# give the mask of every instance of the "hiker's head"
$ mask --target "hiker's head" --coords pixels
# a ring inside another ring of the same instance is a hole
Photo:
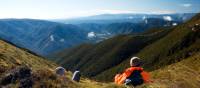
[[[136,57],[132,57],[130,60],[130,66],[133,67],[137,67],[142,65],[142,62],[140,58]]]
[[[65,74],[65,68],[61,67],[57,67],[56,70],[56,74],[62,76]]]

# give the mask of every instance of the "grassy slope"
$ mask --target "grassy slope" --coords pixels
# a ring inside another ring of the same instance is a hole
[[[0,62],[1,64],[0,65],[3,66],[10,68],[14,66],[21,65],[26,65],[36,70],[41,68],[41,67],[45,69],[53,69],[57,66],[56,64],[39,57],[31,54],[25,51],[11,45],[1,40],[0,41],[0,58],[1,62]]]
[[[0,41],[0,69],[1,73],[0,74],[0,78],[4,77],[9,71],[19,66],[23,66],[25,65],[31,68],[34,75],[35,73],[37,76],[42,78],[42,80],[39,82],[35,82],[35,83],[34,87],[38,87],[40,84],[41,81],[42,84],[42,82],[46,84],[47,87],[51,86],[49,85],[54,85],[53,87],[65,86],[67,85],[62,85],[62,82],[58,79],[51,79],[48,77],[53,76],[54,76],[53,69],[54,69],[59,65],[57,65],[54,63],[46,60],[37,56],[31,54],[19,48],[14,47],[14,46],[7,43],[1,40]],[[17,88],[18,84],[18,83],[14,84],[7,85],[15,88]],[[74,85],[69,85],[72,86]],[[55,85],[56,84],[58,85]]]
[[[192,31],[190,27],[197,23],[200,24],[200,14],[198,14],[198,15],[192,18],[191,20],[184,24],[178,26],[171,31],[168,35],[153,43],[143,49],[138,53],[137,54],[133,54],[133,56],[137,56],[142,58],[145,61],[144,68],[150,71],[155,70],[161,67],[163,67],[167,65],[181,61],[182,59],[187,57],[191,55],[190,54],[200,50],[200,35],[199,31],[197,32]],[[119,65],[112,68],[94,77],[100,80],[108,81],[108,80],[112,81],[113,78],[116,73],[122,72],[125,68],[129,67],[129,59],[126,60]]]
[[[68,51],[65,50],[57,54],[61,59],[58,62],[65,67],[71,70],[80,69],[85,75],[90,76],[94,76],[103,71],[117,65],[123,61],[124,60],[128,58],[133,54],[136,53],[142,49],[142,48],[165,35],[170,31],[168,30],[156,30],[156,31],[152,33],[139,36],[129,35],[121,35],[104,41],[94,45],[85,44],[74,48]]]
[[[189,57],[177,63],[172,64],[154,71],[150,72],[153,82],[148,84],[146,84],[136,87],[137,88],[199,88],[200,84],[199,85],[200,79],[200,58],[200,52],[196,52]],[[109,84],[101,83],[100,84],[96,82],[92,82],[89,80],[86,81],[81,84],[81,85],[87,88],[93,88],[98,87],[96,88],[113,87],[118,87],[122,88],[125,86],[117,86],[113,84]],[[85,86],[85,82],[89,83],[91,84],[86,85]]]
[[[200,84],[200,58],[200,52],[193,55],[191,57],[187,58],[184,60],[180,62],[173,64],[170,65],[155,71],[151,72],[152,76],[153,80],[154,78],[154,83],[150,84],[149,86],[157,87],[162,88],[194,88],[199,88]]]
[[[199,50],[200,45],[199,32],[193,32],[187,27],[196,23],[200,23],[200,16],[197,16],[187,23],[177,27],[170,34],[156,42],[148,46],[141,51],[137,55],[144,58],[148,63],[144,66],[150,70],[155,69],[163,65],[172,64],[168,66],[152,72],[152,75],[155,81],[155,82],[146,87],[174,87],[176,86],[182,88],[195,87],[199,88],[199,71],[200,73],[199,64],[199,59],[200,55]],[[9,70],[18,66],[26,65],[32,68],[34,74],[36,74],[42,78],[42,80],[38,82],[33,86],[37,88],[40,83],[45,83],[49,87],[58,87],[81,88],[103,88],[103,87],[107,88],[118,87],[113,84],[107,83],[102,83],[96,82],[86,79],[82,79],[80,84],[70,81],[71,74],[68,72],[66,73],[68,81],[64,82],[57,78],[55,79],[51,79],[50,76],[55,75],[53,71],[57,65],[49,61],[47,61],[41,58],[24,51],[9,44],[0,40],[0,78],[6,74]],[[112,77],[109,72],[110,71],[113,75],[129,65],[125,64],[128,63],[128,59],[113,69],[106,71],[97,77],[101,77],[105,79],[111,79]],[[18,83],[11,85],[11,87],[17,87]],[[153,67],[147,67],[151,65]],[[184,60],[182,59],[187,58]]]
[[[42,58],[31,54],[19,48],[17,48],[12,45],[0,40],[0,79],[6,75],[9,71],[19,66],[21,66],[25,65],[31,68],[32,70],[32,74],[36,75],[36,76],[41,78],[43,80],[37,81],[35,82],[34,87],[35,88],[39,88],[40,85],[44,83],[47,88],[56,88],[54,87],[61,88],[100,88],[117,88],[119,87],[111,83],[101,83],[97,82],[84,78],[83,77],[80,83],[76,83],[70,80],[70,79],[72,75],[70,72],[66,72],[67,77],[67,81],[63,81],[57,77],[55,75],[54,70],[58,65],[57,65],[54,63],[46,60]],[[9,84],[8,86],[13,88],[17,88],[19,84],[17,83],[13,84]],[[55,76],[56,78],[51,78]]]

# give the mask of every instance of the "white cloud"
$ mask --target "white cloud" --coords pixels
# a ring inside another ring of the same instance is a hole
[[[144,20],[148,17],[145,16],[143,16],[142,19]]]
[[[171,16],[163,16],[163,19],[167,21],[172,21],[173,20]]]
[[[168,14],[177,13],[175,11],[171,10],[160,10],[146,11],[139,11],[125,10],[112,10],[106,9],[108,10],[104,9],[100,9],[98,10],[94,10],[82,11],[74,12],[77,14],[82,14],[82,16],[89,16],[93,15],[106,14],[122,14],[120,13],[125,14],[139,13],[150,14]],[[129,17],[127,18],[131,18],[133,17]]]
[[[116,14],[123,13],[134,13],[134,11],[122,10],[99,10],[99,12],[104,13]]]
[[[146,24],[148,24],[148,20],[146,18],[145,23]]]
[[[64,42],[65,40],[64,39],[60,39],[60,42]]]
[[[174,26],[175,26],[179,25],[176,23],[171,24]]]
[[[54,41],[54,36],[52,35],[50,35],[50,40],[53,41]]]
[[[124,10],[110,10],[106,9],[108,10],[104,9],[100,9],[98,10],[94,10],[80,11],[74,13],[77,13],[82,14],[86,16],[88,15],[92,15],[105,14],[113,14],[126,13],[136,13],[134,11]]]
[[[95,33],[93,32],[89,32],[88,34],[88,38],[91,38],[96,37]]]
[[[150,12],[152,14],[170,14],[177,13],[175,11],[171,10],[159,10]]]
[[[193,4],[186,3],[185,4],[181,4],[180,6],[187,7],[191,7],[192,5]]]
[[[134,17],[133,16],[129,16],[128,19],[133,19]]]

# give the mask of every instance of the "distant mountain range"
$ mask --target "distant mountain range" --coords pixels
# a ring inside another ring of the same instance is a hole
[[[0,37],[15,44],[19,46],[24,47],[41,55],[45,55],[60,49],[67,48],[73,46],[73,45],[81,43],[87,40],[89,40],[84,36],[87,36],[87,32],[83,30],[76,26],[68,24],[64,24],[52,22],[44,21],[40,20],[24,19],[2,19],[4,20],[0,20]]]
[[[129,61],[131,57],[136,56],[140,57],[144,62],[144,69],[149,71],[153,71],[174,63],[176,63],[182,60],[198,53],[200,49],[200,34],[199,29],[193,30],[194,25],[200,24],[200,13],[191,19],[184,23],[174,27],[169,27],[169,29],[163,28],[156,28],[153,30],[149,30],[143,33],[139,34],[131,34],[119,35],[100,42],[96,44],[83,44],[79,46],[68,49],[63,50],[52,55],[52,57],[57,58],[55,61],[68,69],[73,71],[79,69],[85,76],[94,78],[103,81],[113,81],[115,74],[122,72],[125,68],[129,67]]]
[[[145,84],[136,87],[146,88],[150,87],[169,88],[177,87],[178,88],[199,88],[200,64],[200,32],[199,28],[200,20],[200,14],[196,14],[192,19],[177,26],[172,26],[155,28],[134,34],[126,34],[127,32],[122,32],[125,34],[117,34],[117,36],[110,38],[94,44],[92,43],[87,43],[62,50],[57,50],[59,51],[50,55],[56,57],[55,61],[70,70],[80,70],[84,77],[81,78],[81,84],[71,81],[72,73],[68,71],[65,74],[66,77],[64,82],[56,75],[55,70],[59,65],[33,54],[36,54],[22,47],[24,43],[35,48],[35,41],[42,45],[40,42],[44,39],[50,42],[48,48],[52,49],[51,46],[57,44],[54,42],[64,42],[66,38],[60,35],[70,34],[68,32],[72,33],[70,40],[78,38],[83,36],[73,38],[73,34],[77,34],[77,30],[86,35],[82,35],[88,37],[88,30],[79,28],[79,26],[69,25],[39,20],[22,19],[18,20],[14,19],[5,19],[0,21],[0,87],[15,87],[26,86],[39,88],[40,87],[47,87],[88,88],[88,87],[95,88],[125,88],[128,86],[118,86],[113,83],[113,78],[117,73],[121,73],[125,68],[129,67],[129,61],[131,57],[136,56],[140,57],[144,62],[144,69],[150,72],[152,83]],[[99,81],[90,80],[84,76],[90,77]],[[93,33],[89,32],[90,37],[95,34]],[[94,28],[104,26],[94,26]]]
[[[95,16],[75,19],[72,19],[76,21],[72,22],[69,22],[71,24],[66,24],[67,22],[61,22],[60,20],[56,22],[44,21],[45,20],[24,19],[0,19],[0,37],[21,47],[27,48],[28,49],[40,55],[44,56],[48,56],[48,55],[58,51],[78,45],[84,43],[97,43],[106,39],[122,34],[136,34],[152,28],[163,27],[168,27],[175,26],[182,23],[193,16],[195,14],[191,13],[187,13],[189,14],[175,14],[157,15],[135,14],[136,15],[128,14],[117,14],[115,15],[107,14]],[[135,19],[137,18],[138,20]]]
[[[156,18],[168,20],[181,21],[185,21],[189,19],[196,14],[194,13],[176,13],[174,14],[105,14],[90,16],[86,17],[82,17],[69,19],[55,19],[50,21],[52,21],[64,23],[70,24],[74,24],[89,23],[96,23],[100,24],[99,23],[103,24],[116,23],[121,23],[125,22],[138,23],[143,21],[148,18]]]
[[[57,53],[53,54],[50,55],[55,58],[60,58],[58,59],[54,59],[54,60],[66,68],[73,71],[77,69],[81,70],[85,75],[90,76],[88,77],[94,76],[109,68],[113,67],[117,65],[123,61],[127,58],[128,58],[133,54],[138,52],[144,48],[146,46],[159,39],[168,34],[170,30],[166,29],[167,30],[163,30],[159,29],[161,30],[155,30],[152,32],[149,31],[148,33],[136,35],[131,34],[129,35],[121,35],[111,38],[108,39],[96,44],[83,44],[79,46],[69,49],[63,50]]]

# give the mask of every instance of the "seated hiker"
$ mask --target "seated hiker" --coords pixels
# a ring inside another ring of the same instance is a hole
[[[56,75],[60,77],[64,80],[66,80],[65,73],[66,69],[65,71],[65,68],[61,67],[57,67],[55,71],[56,71]]]
[[[72,80],[78,82],[80,81],[80,77],[81,77],[80,71],[75,71],[73,75]]]
[[[131,57],[130,64],[131,67],[126,69],[122,74],[117,74],[115,77],[115,83],[120,85],[121,84],[130,85],[135,86],[140,85],[144,83],[150,82],[150,78],[148,73],[144,71],[142,67],[141,68],[142,62],[140,59],[141,58],[135,57],[133,57],[132,59]]]
[[[56,74],[60,76],[63,76],[65,73],[65,68],[61,67],[57,67],[56,70]]]

